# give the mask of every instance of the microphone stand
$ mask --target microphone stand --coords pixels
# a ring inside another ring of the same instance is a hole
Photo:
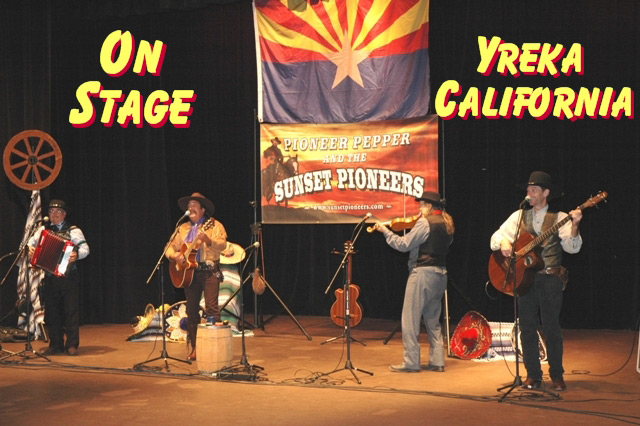
[[[46,356],[37,352],[32,348],[31,341],[31,323],[30,323],[31,307],[30,268],[27,264],[25,268],[25,289],[26,309],[25,313],[27,329],[27,339],[25,345],[25,349],[19,352],[2,351],[10,354],[0,358],[0,361],[16,355],[29,359],[29,353],[42,358],[50,362],[52,361]],[[42,224],[44,221],[37,221],[32,227],[29,233],[28,237],[25,241],[23,246],[19,249],[12,265],[0,284],[0,286],[4,283],[10,272],[16,264],[18,260],[22,258],[26,264],[28,261],[25,251],[26,249],[28,253],[28,245],[29,241],[33,236],[38,228],[36,226]]]
[[[215,373],[218,379],[257,381],[258,372],[263,370],[263,367],[249,363],[248,358],[246,353],[245,334],[244,303],[244,297],[240,298],[241,317],[240,321],[241,327],[241,344],[242,352],[239,364],[224,368]],[[240,286],[232,296],[225,302],[220,310],[224,309],[224,308],[236,294],[237,295],[251,276],[251,273],[243,280],[241,280]],[[252,251],[245,261],[245,263],[240,272],[240,277],[241,279],[253,253]]]
[[[135,364],[132,369],[137,370],[141,369],[143,365],[160,359],[164,360],[166,372],[170,371],[168,359],[185,363],[192,364],[191,360],[185,360],[169,356],[167,351],[166,338],[166,324],[165,315],[166,317],[164,298],[164,275],[161,271],[159,275],[159,281],[161,300],[161,314],[162,336],[162,350],[160,356]],[[165,246],[155,266],[146,282],[147,286],[149,284],[153,276],[163,263],[165,258],[166,251],[176,236],[178,231],[180,222],[184,219],[185,215],[183,215],[178,221],[172,234]]]
[[[352,252],[355,243],[361,232],[364,227],[364,223],[368,216],[356,226],[352,232],[351,244],[345,252],[343,258],[325,292],[327,294],[339,272],[342,268],[344,277],[343,290],[345,295],[344,322],[345,320],[344,335],[346,341],[347,353],[347,358],[343,368],[339,368],[327,373],[323,373],[319,376],[327,376],[339,371],[346,370],[350,371],[357,383],[361,385],[361,382],[355,373],[355,371],[360,371],[373,377],[373,373],[365,370],[359,369],[353,366],[351,359],[351,353],[350,349],[351,345],[350,326],[349,295],[349,280],[346,271],[346,266],[349,256]]]
[[[509,267],[506,273],[502,291],[505,292],[510,277],[512,276],[514,284],[513,292],[514,327],[513,331],[515,334],[515,345],[514,349],[515,353],[515,376],[512,384],[501,387],[496,390],[500,392],[505,389],[509,389],[497,400],[501,402],[515,389],[521,387],[523,383],[519,371],[519,341],[518,296],[516,285],[517,276],[516,272],[517,256],[516,243],[519,237],[522,223],[524,218],[524,204],[528,201],[528,197],[520,203],[520,211],[509,260]],[[548,392],[556,397],[559,395]],[[548,391],[539,390],[543,392]]]

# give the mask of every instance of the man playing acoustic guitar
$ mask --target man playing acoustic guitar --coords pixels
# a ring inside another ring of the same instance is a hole
[[[226,248],[226,241],[227,235],[223,225],[211,217],[214,211],[214,204],[201,194],[196,192],[190,196],[179,198],[178,203],[181,210],[188,214],[189,220],[180,226],[176,235],[166,252],[166,257],[173,263],[169,268],[177,268],[183,271],[192,270],[190,275],[178,285],[174,280],[174,285],[178,287],[184,287],[186,302],[188,339],[191,343],[191,350],[187,358],[189,360],[196,360],[196,344],[197,328],[200,321],[199,306],[202,293],[204,292],[205,308],[205,315],[208,322],[220,321],[220,315],[218,303],[219,284],[223,279],[219,264],[220,252]]]
[[[527,371],[527,378],[522,387],[526,389],[540,389],[542,384],[542,373],[539,356],[538,341],[539,311],[542,324],[542,331],[546,339],[549,368],[549,372],[555,392],[567,389],[563,377],[563,341],[559,319],[562,303],[564,282],[566,278],[566,270],[561,266],[563,251],[572,254],[580,251],[583,242],[578,229],[583,214],[579,208],[569,212],[570,219],[547,238],[542,245],[541,258],[545,266],[534,274],[533,282],[528,291],[522,293],[518,291],[518,306],[524,364]],[[534,236],[540,234],[568,216],[565,212],[549,212],[548,200],[563,195],[557,186],[553,183],[550,175],[541,171],[534,171],[526,184],[519,185],[522,189],[526,189],[528,204],[533,208],[525,210],[522,214],[522,226],[519,234],[526,232]],[[508,218],[492,236],[490,242],[491,249],[495,251],[499,250],[504,257],[510,258],[521,212],[517,210]]]

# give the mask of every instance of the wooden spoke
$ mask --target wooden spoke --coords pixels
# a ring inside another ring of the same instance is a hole
[[[57,178],[62,166],[62,153],[56,141],[48,134],[39,130],[26,130],[14,136],[9,142],[4,150],[3,161],[4,170],[10,181],[22,189],[31,190],[41,189],[47,187]]]

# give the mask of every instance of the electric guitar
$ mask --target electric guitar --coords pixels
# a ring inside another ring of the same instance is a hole
[[[196,260],[197,251],[201,241],[196,237],[192,243],[183,243],[180,252],[186,260],[185,264],[180,264],[172,260],[169,263],[169,271],[172,283],[177,288],[181,288],[188,287],[192,282],[194,271],[197,268],[198,264]],[[213,218],[209,218],[206,222],[201,225],[198,230],[198,234],[202,231],[208,230],[215,222]]]
[[[489,260],[488,270],[491,284],[498,290],[512,296],[515,288],[519,296],[525,294],[533,282],[534,274],[545,266],[541,256],[541,244],[567,222],[571,221],[571,216],[566,217],[549,228],[536,237],[527,232],[522,231],[514,245],[515,255],[515,265],[511,265],[511,257],[504,257],[499,249],[494,251]],[[607,198],[607,192],[599,192],[577,208],[581,210],[594,206]]]

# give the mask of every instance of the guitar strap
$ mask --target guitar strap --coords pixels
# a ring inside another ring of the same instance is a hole
[[[541,227],[541,233],[543,233],[550,228],[555,225],[555,224],[557,220],[557,213],[546,212],[544,220],[543,223]],[[541,244],[541,247],[545,247],[549,242],[551,240],[551,236]]]

